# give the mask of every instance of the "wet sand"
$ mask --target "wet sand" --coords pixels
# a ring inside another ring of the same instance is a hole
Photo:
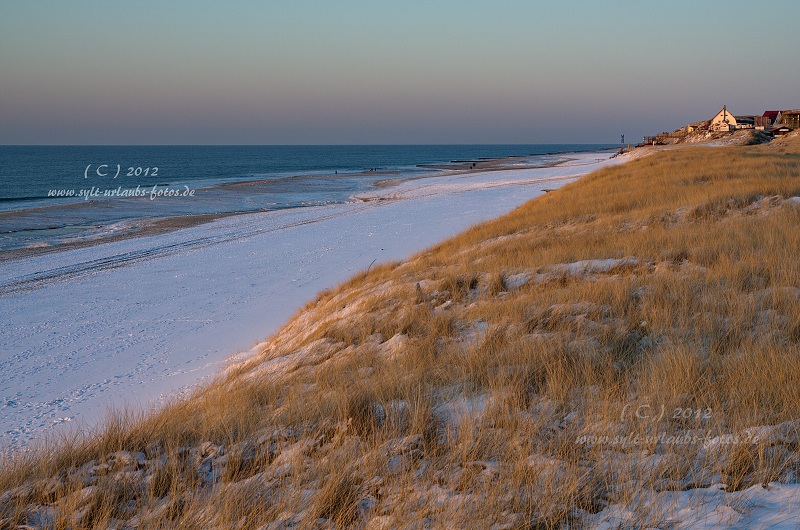
[[[133,227],[128,231],[94,239],[80,240],[49,246],[30,247],[0,251],[0,262],[8,261],[57,252],[94,246],[99,244],[141,237],[163,234],[204,224],[219,219],[253,212],[234,212],[236,213],[218,214],[188,215],[146,219],[140,220],[141,224]]]

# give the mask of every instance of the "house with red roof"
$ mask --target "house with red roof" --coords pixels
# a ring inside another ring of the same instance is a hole
[[[775,125],[781,117],[781,111],[777,110],[769,110],[764,112],[761,116],[766,119],[766,123],[764,125],[768,127],[771,125]]]

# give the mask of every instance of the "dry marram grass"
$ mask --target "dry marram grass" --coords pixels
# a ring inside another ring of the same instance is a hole
[[[262,354],[234,368],[210,386],[151,415],[117,415],[95,436],[60,442],[4,460],[0,481],[0,524],[68,528],[127,527],[146,528],[396,528],[555,528],[579,525],[611,502],[627,505],[637,516],[631,524],[656,525],[666,516],[640,502],[640,490],[688,489],[723,481],[733,491],[761,482],[797,480],[799,462],[800,344],[800,147],[792,139],[760,147],[686,148],[656,154],[598,172],[402,262],[376,267],[317,297],[265,345]]]

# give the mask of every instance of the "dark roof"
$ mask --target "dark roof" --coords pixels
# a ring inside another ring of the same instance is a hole
[[[765,111],[762,117],[766,117],[773,121],[777,118],[777,115],[782,111],[773,110],[775,111]]]

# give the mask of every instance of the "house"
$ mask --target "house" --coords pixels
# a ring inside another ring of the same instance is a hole
[[[790,133],[793,129],[790,128],[786,126],[779,126],[772,128],[767,132],[769,132],[774,136],[781,136]]]
[[[781,111],[777,110],[772,111],[765,111],[762,116],[763,121],[764,121],[763,125],[767,127],[777,124],[781,116]]]
[[[755,127],[755,122],[756,118],[761,118],[756,116],[750,115],[746,115],[744,116],[735,116],[736,124],[736,129],[751,129]]]
[[[785,110],[780,112],[780,117],[776,123],[776,125],[784,126],[789,128],[793,130],[800,129],[800,109],[795,109],[793,110]]]
[[[690,133],[701,130],[708,130],[709,125],[709,121],[702,121],[698,122],[691,123],[685,126],[686,133]]]
[[[724,107],[711,119],[709,129],[716,131],[730,131],[735,129],[737,124],[736,117],[728,111],[726,106],[722,106]]]

